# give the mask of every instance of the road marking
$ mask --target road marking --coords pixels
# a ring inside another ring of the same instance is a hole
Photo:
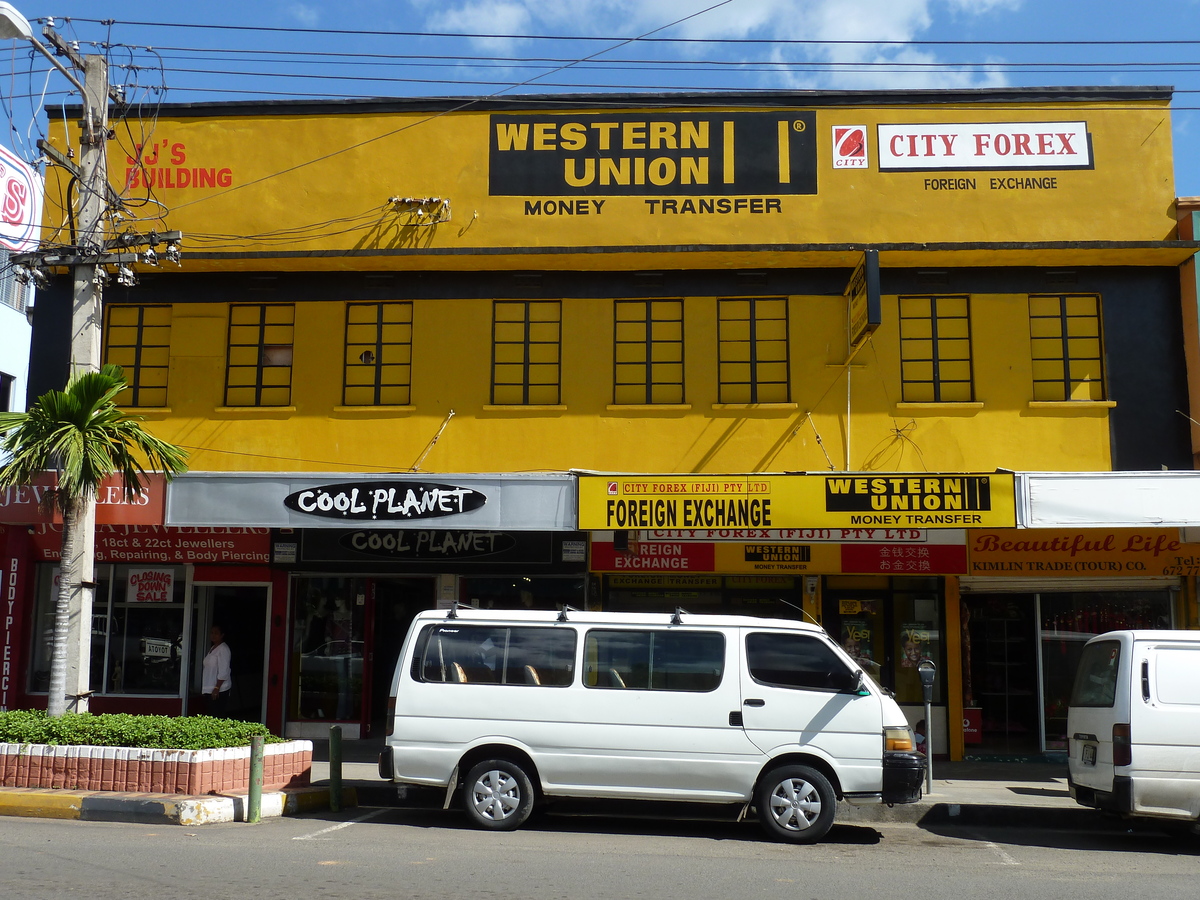
[[[1019,866],[1020,864],[1000,846],[993,842],[989,841],[984,841],[985,845],[997,855],[1005,865]]]
[[[386,811],[386,808],[378,808],[357,818],[328,827],[306,835],[298,836],[291,838],[294,840],[311,840],[338,830],[363,822],[376,816]]]

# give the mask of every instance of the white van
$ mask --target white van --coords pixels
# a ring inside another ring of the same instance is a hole
[[[794,621],[727,616],[583,612],[483,611],[460,608],[419,613],[407,636],[392,684],[386,746],[380,760],[380,775],[401,784],[444,787],[447,809],[457,797],[474,824],[492,830],[519,828],[536,804],[554,798],[600,798],[740,805],[742,816],[753,806],[765,830],[777,839],[816,842],[831,828],[838,798],[854,804],[912,802],[920,799],[925,765],[901,710],[820,628]]]
[[[1093,637],[1084,647],[1072,694],[1068,714],[1070,790],[1077,803],[1131,817],[1146,817],[1194,824],[1200,821],[1200,631],[1116,631]]]

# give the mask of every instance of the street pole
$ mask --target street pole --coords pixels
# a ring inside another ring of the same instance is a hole
[[[102,55],[84,56],[84,94],[81,127],[80,177],[76,187],[78,194],[75,243],[83,257],[98,257],[104,249],[105,237],[103,215],[107,207],[108,185],[106,158],[109,86],[106,60]],[[70,586],[77,600],[72,605],[66,650],[67,676],[65,694],[75,702],[68,702],[68,709],[85,713],[89,706],[92,618],[95,584],[95,539],[96,497],[88,494],[83,500],[81,513],[75,526],[79,529],[76,558],[61,560],[63,578],[69,572],[80,573],[80,584]],[[70,375],[99,371],[101,365],[102,287],[97,281],[97,265],[92,262],[78,262],[73,267],[73,291]]]

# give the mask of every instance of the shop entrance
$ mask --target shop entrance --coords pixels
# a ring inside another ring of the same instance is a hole
[[[220,625],[231,652],[231,688],[227,718],[265,723],[267,692],[266,671],[270,585],[210,585],[198,584],[194,586],[193,653],[194,662],[189,697],[191,713],[205,713],[205,698],[200,696],[203,659],[210,646],[209,632],[213,624]]]
[[[372,618],[372,633],[368,652],[371,674],[369,688],[371,696],[365,705],[370,713],[366,726],[367,735],[377,737],[385,734],[388,700],[396,663],[413,618],[417,612],[435,607],[436,581],[432,578],[408,578],[404,579],[379,579],[374,582],[374,610]]]
[[[964,629],[968,637],[963,646],[964,704],[968,721],[978,716],[978,742],[967,744],[967,752],[1006,755],[1039,753],[1041,748],[1037,686],[1036,594],[969,594],[964,596]],[[968,741],[976,735],[967,734]]]
[[[341,723],[346,739],[359,739],[378,732],[384,721],[392,673],[411,620],[418,611],[435,606],[435,577],[397,578],[335,575],[331,576],[296,576],[292,588],[292,631],[287,703],[288,735],[295,737],[326,738],[330,724]]]

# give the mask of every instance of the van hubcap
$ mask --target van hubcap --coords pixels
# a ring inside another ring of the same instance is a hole
[[[770,802],[772,816],[779,825],[787,830],[798,831],[807,829],[820,815],[822,807],[820,796],[815,787],[805,780],[792,778],[779,783],[773,791]]]
[[[514,813],[520,803],[520,790],[518,782],[507,773],[497,770],[492,770],[485,773],[477,780],[472,789],[474,807],[481,816],[494,820],[502,820]]]

